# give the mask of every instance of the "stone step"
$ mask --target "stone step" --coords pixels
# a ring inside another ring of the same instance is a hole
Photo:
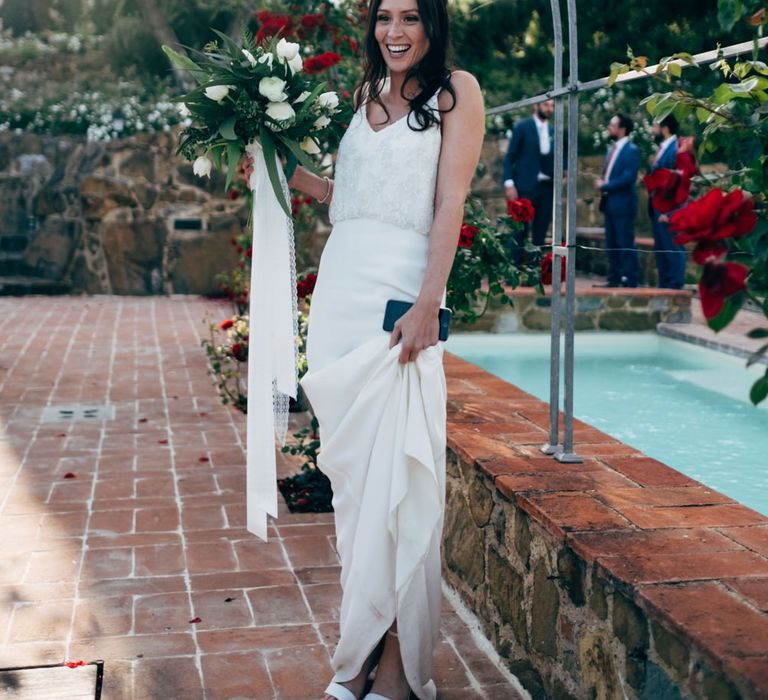
[[[52,295],[63,295],[71,293],[71,285],[57,280],[51,280],[30,275],[4,275],[0,274],[0,296]]]

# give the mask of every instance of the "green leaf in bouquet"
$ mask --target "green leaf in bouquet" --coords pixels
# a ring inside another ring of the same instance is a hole
[[[242,153],[242,144],[238,141],[227,141],[226,147],[227,159],[227,174],[225,186],[225,191],[229,191],[232,182]]]
[[[326,85],[323,81],[313,88],[308,97],[301,103],[301,107],[296,112],[296,116],[295,118],[297,123],[311,107],[319,95],[323,92]]]
[[[219,132],[223,138],[229,141],[233,141],[238,139],[238,138],[235,132],[236,116],[231,116],[222,123],[219,129]]]
[[[271,135],[266,127],[262,126],[260,129],[260,139],[264,154],[268,175],[278,201],[288,217],[292,217],[291,209],[285,199],[277,170],[276,159],[275,160],[276,152],[275,145]]]
[[[298,164],[297,160],[292,152],[288,154],[287,159],[285,170],[284,169],[286,180],[289,181],[293,175]]]
[[[162,49],[165,54],[171,63],[183,69],[189,71],[198,81],[198,75],[203,72],[200,66],[199,66],[187,56],[183,55],[166,45],[162,45]]]
[[[240,46],[230,38],[230,37],[216,29],[212,28],[212,30],[224,43],[227,49],[229,49],[232,58],[239,60],[239,57],[242,57],[242,52]]]
[[[315,174],[320,174],[320,170],[318,166],[306,152],[302,150],[299,144],[295,140],[284,137],[280,139],[300,163],[309,170]]]
[[[222,155],[225,148],[217,147],[213,147],[210,151],[211,156],[213,160],[215,168],[218,170],[221,170],[222,164]]]

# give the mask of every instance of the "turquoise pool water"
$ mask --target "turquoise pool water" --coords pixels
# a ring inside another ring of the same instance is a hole
[[[648,333],[578,333],[575,342],[574,416],[748,506],[768,515],[768,406],[753,407],[748,399],[749,388],[756,377],[764,373],[764,366],[745,368],[745,360],[683,342]],[[455,333],[446,342],[447,350],[545,400],[549,401],[549,334],[524,334]]]

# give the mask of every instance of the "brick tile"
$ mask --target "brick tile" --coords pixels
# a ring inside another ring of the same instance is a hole
[[[185,503],[182,513],[182,525],[185,530],[207,530],[221,528],[226,528],[227,525],[225,517],[224,510],[221,505],[202,505],[190,506]]]
[[[264,656],[253,651],[242,653],[204,654],[201,660],[207,700],[228,700],[252,698],[276,698]],[[305,698],[312,697],[305,694]]]
[[[310,613],[306,606],[298,586],[294,585],[280,585],[251,590],[247,593],[254,615],[254,624],[259,625],[268,625],[306,623],[310,621]]]
[[[729,659],[729,670],[739,677],[742,682],[746,681],[748,687],[751,691],[753,697],[760,698],[768,697],[768,658],[762,656],[760,657],[753,657]]]
[[[227,629],[249,627],[254,623],[247,600],[242,590],[218,590],[196,593],[192,593],[193,609],[193,614],[200,617],[202,621],[196,625],[196,630],[209,629]]]
[[[0,585],[0,601],[5,601],[17,603],[31,603],[39,601],[47,601],[73,599],[76,594],[74,581],[61,582],[34,584],[24,584]]]
[[[288,569],[237,571],[229,572],[191,575],[190,579],[192,591],[219,590],[234,588],[261,588],[269,586],[275,586],[293,584],[295,580],[292,572]]]
[[[678,582],[711,579],[718,579],[728,576],[768,576],[768,560],[745,550],[719,552],[715,558],[709,553],[687,554],[682,553],[658,555],[650,554],[628,557],[602,557],[597,560],[601,568],[623,581],[635,585],[642,583]]]
[[[547,472],[505,474],[496,479],[496,487],[511,501],[516,493],[530,491],[596,491],[599,495],[607,488],[632,486],[632,482],[614,471],[602,468],[592,470],[578,471],[562,471],[553,469]]]
[[[562,538],[564,533],[585,530],[628,529],[632,527],[630,522],[589,495],[569,492],[537,494],[530,493],[516,496],[518,505],[533,516],[540,520],[546,529],[556,537]]]
[[[338,565],[339,560],[329,538],[324,535],[308,535],[301,538],[288,538],[283,541],[290,563],[294,567],[319,566],[331,566]]]
[[[175,487],[172,475],[141,478],[136,479],[136,497],[140,498],[149,497],[166,497],[170,499],[175,499]]]
[[[666,507],[627,506],[621,507],[621,513],[640,528],[659,528],[672,527],[677,528],[706,526],[714,527],[761,524],[765,522],[766,518],[758,513],[744,506],[736,504]]]
[[[134,576],[161,576],[184,573],[183,550],[180,543],[138,546],[134,548],[135,563]]]
[[[32,642],[7,644],[0,645],[0,668],[36,665],[42,665],[52,663],[59,663],[65,658],[66,644],[61,641],[36,641]]]
[[[171,658],[142,659],[137,662],[134,673],[134,690],[136,698],[184,698],[184,700],[201,700],[205,697],[199,673],[194,658],[177,657]]]
[[[689,529],[631,530],[615,530],[603,532],[581,532],[569,534],[566,539],[569,545],[589,563],[600,557],[622,556],[628,558],[646,555],[650,553],[661,556],[700,554],[742,550],[740,545],[715,531],[707,528],[691,528]]]
[[[701,486],[684,486],[672,487],[621,488],[601,488],[598,498],[610,506],[619,509],[627,505],[674,506],[685,506],[735,503],[732,499],[714,490]]]
[[[469,464],[474,464],[475,460],[492,458],[501,459],[514,459],[519,456],[516,451],[497,438],[474,431],[468,426],[457,424],[447,437],[448,446],[461,460]]]
[[[29,559],[29,563],[24,580],[25,582],[34,583],[56,582],[74,580],[79,569],[82,554],[80,549],[74,550],[59,549],[61,550],[32,552]]]
[[[208,630],[202,629],[197,633],[198,642],[202,651],[206,653],[235,652],[239,651],[277,649],[318,643],[318,636],[313,626],[309,624],[296,624],[294,625],[262,625],[255,627],[232,629]],[[337,623],[332,623],[337,627]]]
[[[728,578],[723,578],[723,583],[729,588],[745,598],[756,607],[764,612],[768,612],[768,576]]]
[[[249,570],[283,568],[288,566],[281,542],[277,539],[273,539],[267,542],[263,542],[254,538],[238,541],[233,543],[236,555],[241,569]]]
[[[464,665],[454,649],[446,640],[440,639],[434,648],[433,667],[433,678],[437,687],[442,690],[466,688],[472,684],[467,676]]]
[[[637,594],[641,602],[670,623],[681,638],[706,652],[712,657],[722,660],[727,657],[768,656],[768,618],[714,582],[706,582],[683,586],[669,585],[639,586]]]
[[[513,493],[510,489],[504,490],[511,482],[506,479],[502,480],[498,478],[507,475],[522,475],[541,474],[566,475],[586,473],[592,471],[605,471],[598,462],[590,460],[583,464],[576,464],[560,463],[550,457],[541,456],[535,457],[525,456],[518,453],[513,457],[501,457],[481,458],[477,460],[477,466],[479,470],[494,479],[502,493]]]
[[[623,458],[612,456],[604,456],[602,460],[610,467],[625,475],[642,486],[701,486],[700,482],[693,479],[652,458],[642,457]]]
[[[294,647],[289,649],[266,651],[264,655],[266,659],[270,675],[278,697],[282,700],[307,700],[307,698],[322,697],[322,693],[333,673],[326,647],[322,643],[309,646]]]
[[[153,595],[146,595],[137,597],[134,605],[135,623],[134,627],[136,634],[171,632],[185,632],[191,628],[189,620],[193,617],[187,594],[179,592]]]
[[[47,602],[43,601],[27,604],[15,604],[8,639],[10,643],[40,641],[54,641],[66,639],[70,624],[74,601],[68,599]]]
[[[142,532],[167,531],[175,531],[179,526],[179,512],[177,506],[164,506],[164,507],[140,509],[136,512],[136,532]]]
[[[318,622],[338,621],[340,616],[340,607],[342,592],[341,585],[337,582],[331,583],[323,583],[303,586],[303,591],[306,596],[314,618]]]
[[[99,579],[122,578],[131,576],[133,572],[133,550],[129,548],[111,548],[109,549],[89,549],[85,555],[85,560],[82,572],[82,579]]]
[[[310,567],[294,568],[294,574],[301,584],[329,583],[339,582],[340,578],[340,566],[321,567]]]
[[[719,528],[721,533],[748,548],[764,556],[768,556],[768,525],[753,525],[755,526]]]
[[[133,598],[129,596],[117,596],[98,599],[82,599],[76,604],[73,631],[73,639],[123,635],[129,634],[132,630],[132,620]]]
[[[212,573],[226,571],[232,571],[237,569],[237,562],[230,542],[225,541],[206,543],[187,543],[186,557],[189,572],[197,574],[204,573]]]

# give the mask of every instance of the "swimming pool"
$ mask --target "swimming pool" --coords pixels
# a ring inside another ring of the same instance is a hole
[[[577,333],[575,343],[574,416],[641,451],[768,516],[768,406],[753,407],[748,398],[750,385],[766,370],[764,366],[745,368],[745,360],[652,333]],[[455,333],[447,340],[445,349],[548,402],[550,338],[548,334]]]

